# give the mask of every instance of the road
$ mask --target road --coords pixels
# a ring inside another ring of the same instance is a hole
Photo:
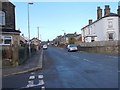
[[[109,55],[97,54],[81,52],[69,52],[65,49],[59,48],[50,47],[46,50],[44,50],[44,52],[43,69],[38,71],[33,72],[24,74],[11,76],[3,78],[3,87],[19,88],[27,86],[30,80],[30,76],[32,78],[34,78],[34,83],[37,83],[33,85],[33,86],[37,85],[39,82],[39,78],[37,78],[41,75],[43,75],[43,78],[41,79],[44,84],[43,83],[43,87],[48,88],[117,88],[118,86],[118,57]],[[33,77],[34,76],[36,77]]]

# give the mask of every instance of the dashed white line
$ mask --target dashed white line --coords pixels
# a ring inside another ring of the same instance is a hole
[[[84,59],[82,60],[89,61],[88,59]]]
[[[79,59],[79,57],[71,55],[73,58],[78,59]]]
[[[39,85],[44,85],[44,81],[43,80],[39,80],[38,86]]]
[[[31,74],[35,74],[35,72],[31,72]]]
[[[43,78],[43,75],[38,75],[38,78],[41,79]]]
[[[43,86],[42,85],[41,90],[45,90],[45,87]]]
[[[29,79],[35,79],[35,76],[30,76]]]
[[[33,75],[29,77],[29,80],[27,86],[24,88],[27,88],[39,86],[43,89],[41,90],[45,90],[44,84],[43,75],[38,74],[40,75],[35,75],[35,73],[34,72],[30,73]],[[38,80],[38,84],[36,84],[35,85],[34,80]]]

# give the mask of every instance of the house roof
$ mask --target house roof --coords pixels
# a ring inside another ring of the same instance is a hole
[[[12,29],[8,29],[2,28],[2,32],[14,32],[21,33],[21,31]]]
[[[37,38],[33,38],[29,41],[31,41],[35,40],[42,41]]]
[[[87,25],[81,29],[81,30],[95,23],[104,18],[109,17],[119,17],[119,15],[115,13],[112,13],[108,14],[104,16],[99,19],[98,19],[90,24],[88,25]]]
[[[74,34],[68,34],[64,36],[68,37],[73,37],[77,35]]]

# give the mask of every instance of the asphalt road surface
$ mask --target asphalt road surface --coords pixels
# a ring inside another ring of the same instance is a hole
[[[60,48],[48,47],[48,49],[43,51],[44,55],[43,65],[43,69],[41,70],[36,71],[24,74],[10,76],[3,78],[3,87],[10,88],[16,88],[29,87],[29,84],[32,84],[33,87],[38,87],[39,89],[42,85],[42,88],[118,88],[118,57],[109,55],[97,54],[81,52],[69,52],[65,49]],[[32,81],[34,82],[31,82]]]

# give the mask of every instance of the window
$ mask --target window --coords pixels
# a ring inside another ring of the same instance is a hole
[[[95,37],[91,37],[91,42],[94,42],[95,41]]]
[[[113,33],[109,33],[109,40],[113,40]]]
[[[12,44],[12,36],[0,36],[0,45],[8,45]]]
[[[5,12],[1,11],[0,12],[0,25],[2,25],[0,26],[5,25]]]
[[[109,30],[111,28],[113,28],[113,20],[112,19],[108,19],[108,26]]]

